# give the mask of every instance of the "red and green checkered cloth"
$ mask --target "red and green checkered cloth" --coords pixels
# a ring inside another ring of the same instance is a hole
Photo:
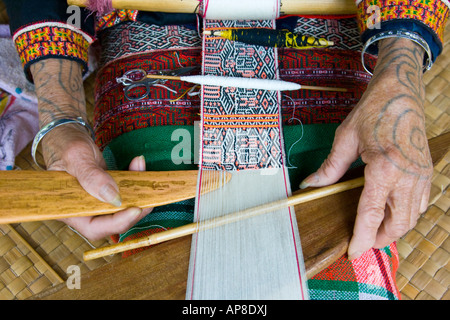
[[[311,300],[385,300],[397,300],[401,298],[395,282],[395,275],[398,268],[398,255],[395,243],[390,245],[382,249],[372,249],[364,253],[360,258],[350,261],[344,256],[339,259],[327,268],[308,280],[309,295]],[[153,212],[125,233],[115,237],[114,241],[125,241],[173,228],[192,222],[195,203],[194,198],[181,202],[172,204],[162,207],[154,208]],[[124,257],[128,256],[147,249],[148,247],[125,252]]]

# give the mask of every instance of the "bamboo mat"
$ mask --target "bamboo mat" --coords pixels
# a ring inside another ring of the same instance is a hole
[[[67,268],[72,265],[78,265],[82,273],[98,268],[120,257],[116,256],[86,262],[82,261],[82,253],[94,246],[103,246],[111,242],[107,239],[91,244],[64,224],[57,221],[42,221],[0,226],[0,300],[25,299],[62,282],[68,279]],[[449,300],[450,270],[449,260],[450,254],[450,219],[449,215],[450,197],[448,190],[450,182],[450,151],[446,156],[435,168],[430,201],[428,210],[419,220],[416,227],[397,242],[400,259],[397,281],[403,300],[421,300],[426,299]],[[427,92],[425,108],[428,139],[434,137],[450,130],[450,43],[450,26],[446,33],[446,45],[443,53],[436,62],[432,70],[424,74]],[[22,169],[36,169],[30,156],[30,145],[17,158],[16,165]],[[85,81],[88,114],[92,114],[93,106],[93,90],[94,74]],[[0,0],[0,23],[6,23],[8,19],[3,2]]]
[[[409,232],[397,242],[400,259],[400,263],[397,275],[397,281],[403,300],[450,300],[450,239],[449,235],[450,229],[450,215],[449,211],[450,203],[450,150],[444,158],[435,166],[428,210],[418,221],[416,227]],[[426,97],[425,108],[427,133],[428,139],[437,136],[450,130],[450,26],[448,23],[445,35],[444,51],[438,58],[432,69],[424,75],[424,81],[426,85]]]

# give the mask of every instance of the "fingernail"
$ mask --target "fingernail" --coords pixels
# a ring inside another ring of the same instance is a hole
[[[309,182],[306,181],[308,180],[304,180],[304,182],[303,180],[299,186],[300,189],[307,189],[305,188],[309,187]]]
[[[117,207],[120,207],[122,202],[120,195],[116,189],[110,184],[106,184],[108,185],[103,186],[100,191],[100,196],[104,201],[113,205]]]
[[[348,260],[351,260],[349,261],[359,258],[362,254],[362,252],[356,251],[358,252],[349,253],[348,256]]]
[[[137,208],[133,208],[131,209],[133,214],[138,215],[140,215],[142,213],[142,209],[135,207]]]
[[[145,171],[146,167],[145,157],[142,155],[140,156],[139,157],[139,170],[141,171]]]
[[[304,189],[308,187],[312,184],[318,182],[319,179],[317,174],[316,173],[314,174],[309,176],[302,181],[299,187],[300,189]]]

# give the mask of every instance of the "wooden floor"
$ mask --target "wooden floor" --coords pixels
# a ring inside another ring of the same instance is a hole
[[[88,242],[64,224],[56,221],[45,221],[41,222],[31,222],[12,225],[0,225],[0,299],[26,299],[66,280],[68,276],[67,268],[72,265],[79,265],[82,273],[94,269],[121,258],[117,256],[86,262],[82,261],[82,253],[94,246],[102,246],[110,241],[107,239],[93,243]],[[450,218],[449,214],[450,200],[450,151],[445,158],[436,165],[432,185],[431,197],[428,210],[419,220],[416,227],[398,241],[398,249],[401,260],[397,277],[397,281],[403,300],[416,299],[450,300],[450,268]],[[450,43],[450,28],[447,28],[445,49],[431,70],[425,74],[426,92],[427,92],[425,109],[428,139],[450,131]],[[35,169],[30,157],[29,147],[17,158],[17,166],[23,169]],[[93,75],[85,83],[88,109],[92,112],[93,104]],[[0,0],[0,23],[6,23],[8,19],[2,0]]]

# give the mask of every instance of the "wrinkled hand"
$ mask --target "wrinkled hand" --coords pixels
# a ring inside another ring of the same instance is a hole
[[[65,125],[55,129],[44,138],[43,144],[44,156],[49,170],[65,171],[77,178],[82,187],[90,194],[101,201],[117,206],[122,205],[118,187],[114,180],[105,170],[106,166],[102,155],[85,128],[78,125]],[[151,211],[151,209],[129,208],[114,214],[98,216],[69,218],[60,220],[74,228],[90,240],[97,240],[113,234],[123,233],[135,224]],[[129,171],[145,171],[145,159],[136,156],[130,164]]]
[[[349,259],[356,259],[364,252],[372,247],[379,248],[385,247],[402,236],[415,225],[419,215],[427,210],[433,168],[425,131],[425,120],[423,108],[424,90],[422,79],[423,49],[406,39],[386,39],[380,45],[379,59],[372,79],[360,102],[337,130],[331,153],[318,171],[304,180],[300,187],[329,185],[339,180],[354,161],[360,156],[365,164],[365,185],[359,202],[353,235],[348,250]]]
[[[111,176],[105,172],[106,165],[100,152],[88,132],[83,126],[76,124],[66,124],[53,129],[43,138],[41,143],[45,162],[49,170],[65,171],[77,178],[82,187],[90,194],[101,201],[120,206],[121,200],[117,185]],[[35,90],[38,98],[39,118],[41,127],[57,119],[73,119],[78,117],[87,118],[82,73],[82,67],[78,62],[68,59],[49,58],[37,61],[29,67],[35,84]],[[88,217],[64,219],[63,221],[76,229],[90,240],[96,240],[112,234],[122,233],[127,230],[152,210],[149,209],[130,208],[108,216]],[[137,158],[130,163],[130,170],[139,171],[145,171],[145,160]]]

